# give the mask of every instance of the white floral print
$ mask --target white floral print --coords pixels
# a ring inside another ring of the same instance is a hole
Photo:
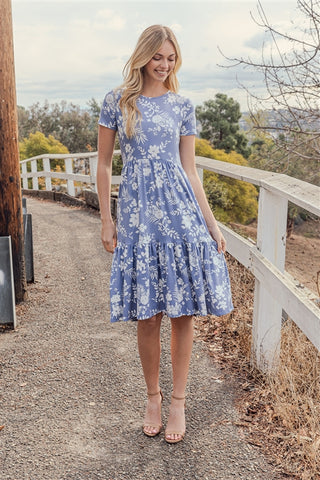
[[[117,245],[113,257],[110,285],[111,321],[146,319],[159,312],[164,312],[171,317],[186,315],[226,314],[232,310],[230,284],[224,255],[217,252],[217,245],[210,235],[188,178],[181,164],[179,153],[180,136],[197,134],[194,107],[188,99],[172,92],[153,98],[138,96],[137,105],[143,117],[135,135],[130,139],[126,137],[124,121],[119,105],[121,91],[114,90],[107,93],[100,113],[99,124],[118,131],[123,162],[117,212]]]

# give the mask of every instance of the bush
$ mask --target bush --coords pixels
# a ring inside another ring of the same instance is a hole
[[[204,187],[208,200],[209,204],[217,219],[218,220],[226,223],[231,221],[246,224],[251,222],[257,218],[258,208],[258,204],[257,200],[258,194],[257,189],[251,184],[225,176],[219,175],[213,172],[204,171]],[[227,153],[222,150],[217,150],[213,149],[207,140],[200,139],[196,139],[196,155],[211,158],[230,163],[247,166],[248,162],[242,155],[235,152]]]

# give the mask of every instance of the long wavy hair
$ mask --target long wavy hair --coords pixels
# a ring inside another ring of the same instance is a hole
[[[182,63],[180,49],[178,43],[174,34],[170,28],[162,25],[152,25],[143,31],[139,38],[134,51],[124,67],[123,72],[124,82],[117,89],[122,90],[122,94],[119,105],[126,123],[126,134],[129,139],[134,136],[138,123],[141,123],[141,114],[136,104],[137,99],[141,93],[143,88],[143,68],[152,58],[166,40],[171,42],[175,50],[176,55],[174,68],[164,82],[165,87],[173,92],[177,93],[179,88],[179,83],[176,75]]]

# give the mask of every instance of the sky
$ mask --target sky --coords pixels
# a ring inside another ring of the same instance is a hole
[[[145,28],[153,24],[163,24],[172,28],[178,40],[182,53],[182,66],[178,74],[181,94],[190,98],[195,105],[200,105],[220,92],[232,97],[240,103],[242,111],[247,110],[247,95],[239,83],[245,83],[254,93],[263,90],[263,80],[258,72],[233,68],[224,68],[218,65],[231,65],[224,58],[219,49],[228,57],[243,57],[260,58],[263,43],[268,41],[262,28],[257,25],[251,17],[259,18],[256,0],[219,0],[133,1],[43,0],[39,1],[25,0],[12,0],[16,83],[18,104],[28,107],[34,103],[48,101],[52,103],[64,100],[85,107],[90,99],[95,98],[100,104],[106,92],[122,83],[122,70],[133,50],[140,34]],[[269,21],[275,27],[288,31],[292,28],[292,23],[300,20],[296,0],[260,0]]]

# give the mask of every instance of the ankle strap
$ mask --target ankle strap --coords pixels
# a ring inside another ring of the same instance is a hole
[[[161,390],[158,391],[154,393],[149,393],[148,391],[147,395],[149,396],[153,396],[161,394],[160,395],[162,394]]]
[[[185,396],[183,397],[177,397],[173,395],[172,394],[172,398],[176,400],[185,400]]]

